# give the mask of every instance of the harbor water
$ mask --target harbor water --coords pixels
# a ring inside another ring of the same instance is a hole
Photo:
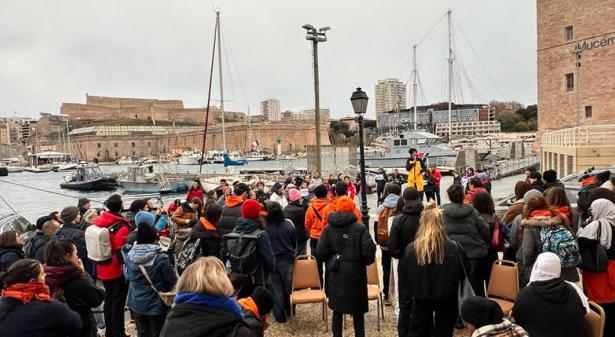
[[[114,191],[107,191],[85,192],[73,190],[61,189],[60,184],[70,172],[57,172],[37,173],[24,172],[20,173],[11,173],[8,177],[0,177],[0,194],[7,203],[19,214],[31,221],[35,221],[40,216],[48,214],[53,211],[58,211],[67,206],[77,204],[77,199],[83,197],[91,198],[93,207],[103,207],[102,202],[112,194],[124,194],[123,188],[119,188]],[[273,169],[306,168],[306,159],[299,159],[290,161],[249,162],[247,166],[242,166],[241,169]],[[523,176],[517,175],[498,180],[492,182],[492,194],[495,200],[506,197],[514,192],[514,186],[517,181],[523,179]],[[198,173],[199,166],[161,164],[156,166],[163,169],[186,173]],[[444,176],[442,179],[441,194],[443,202],[448,202],[446,195],[446,189],[451,185],[453,180],[451,176]],[[100,165],[101,169],[107,173],[118,173],[126,170],[128,166],[116,165]],[[168,194],[159,196],[166,205],[174,199],[183,198],[186,194]],[[222,164],[203,165],[203,172],[223,172]],[[376,194],[370,194],[368,198],[368,203],[372,208],[375,203]],[[11,210],[4,202],[0,201],[0,212]],[[139,195],[128,194],[126,199],[134,199]],[[125,204],[126,209],[129,204]]]

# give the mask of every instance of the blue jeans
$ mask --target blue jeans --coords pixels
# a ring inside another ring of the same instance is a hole
[[[269,288],[273,294],[274,302],[273,314],[277,322],[281,323],[286,322],[287,313],[290,314],[290,298],[293,267],[292,262],[280,261],[276,265],[269,278]]]

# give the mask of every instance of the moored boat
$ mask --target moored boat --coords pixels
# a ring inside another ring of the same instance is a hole
[[[119,184],[124,188],[126,192],[133,193],[162,193],[179,192],[180,186],[179,184],[172,184],[170,180],[165,177],[163,173],[153,173],[153,165],[140,165],[138,166],[132,166],[128,168],[127,174],[119,179]]]
[[[110,190],[116,189],[118,185],[117,179],[113,176],[103,173],[99,166],[95,165],[79,165],[76,169],[76,173],[69,176],[65,176],[65,182],[60,184],[61,189],[62,188],[87,191]]]

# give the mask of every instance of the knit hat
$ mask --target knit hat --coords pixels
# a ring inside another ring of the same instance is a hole
[[[138,226],[136,237],[136,242],[139,244],[153,244],[156,242],[157,238],[157,232],[155,228],[153,226],[146,223],[143,223],[139,225]]]
[[[493,301],[483,297],[477,296],[472,296],[465,300],[462,305],[460,312],[462,319],[466,322],[471,324],[478,329],[484,326],[501,323],[504,317],[502,310],[498,304]]]
[[[291,188],[288,192],[290,202],[291,201],[296,201],[300,199],[301,198],[301,194],[297,189],[293,188]]]
[[[78,207],[81,207],[85,205],[86,204],[91,202],[91,200],[87,198],[79,198],[78,201]]]
[[[79,209],[75,206],[69,206],[67,207],[66,207],[61,211],[60,216],[62,219],[64,223],[69,223],[76,218],[79,214]]]
[[[248,199],[242,203],[241,210],[241,217],[249,219],[254,220],[258,218],[260,214],[261,209],[260,205],[257,200],[252,199]]]
[[[353,212],[356,206],[354,202],[350,197],[346,196],[343,196],[338,199],[337,204],[337,211],[344,212]]]
[[[156,219],[156,218],[152,213],[143,211],[139,211],[135,216],[135,224],[138,225],[143,224],[147,224],[151,226],[154,226]]]
[[[258,308],[259,315],[264,316],[268,314],[272,309],[274,304],[273,301],[273,295],[269,290],[262,286],[257,286],[254,290],[251,296],[250,296],[256,304]]]
[[[525,193],[525,194],[523,198],[525,204],[527,204],[531,198],[536,197],[542,197],[543,195],[541,192],[535,189],[532,189]]]

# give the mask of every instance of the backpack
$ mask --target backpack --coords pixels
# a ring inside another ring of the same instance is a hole
[[[378,216],[378,219],[376,231],[376,240],[379,245],[383,247],[387,247],[388,245],[389,234],[388,225],[388,220],[392,213],[394,209],[385,207]]]
[[[254,285],[257,273],[262,269],[262,260],[257,251],[257,243],[259,239],[265,232],[262,230],[256,230],[250,234],[236,233],[231,233],[223,236],[223,255],[230,265],[232,275],[236,276],[242,280],[250,279]],[[260,274],[264,277],[263,273]]]
[[[554,252],[560,259],[562,268],[576,267],[580,262],[580,255],[578,243],[570,231],[560,225],[545,227],[540,229],[540,243],[542,248],[542,252]]]
[[[94,225],[88,227],[85,232],[85,238],[87,254],[88,258],[94,262],[102,265],[111,263],[113,255],[110,234],[114,234],[127,224],[123,222],[118,222],[108,227],[101,227]]]
[[[176,265],[180,276],[186,268],[195,261],[201,256],[201,249],[200,242],[201,242],[200,238],[190,237],[184,244],[180,252],[177,257]]]

